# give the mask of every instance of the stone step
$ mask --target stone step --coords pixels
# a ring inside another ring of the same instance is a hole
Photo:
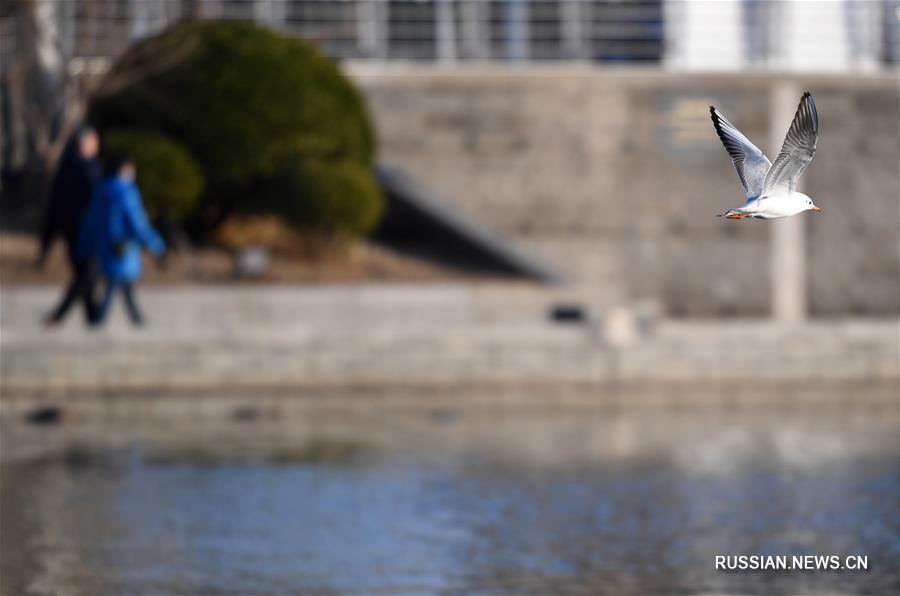
[[[545,325],[555,305],[578,305],[591,317],[602,315],[603,308],[594,302],[589,289],[549,288],[527,284],[415,285],[385,284],[381,285],[332,285],[293,287],[268,286],[140,288],[137,298],[149,322],[140,335],[191,338],[205,336],[240,337],[257,332],[292,336],[310,328],[339,332],[353,332],[361,329],[448,328],[460,326],[498,326]],[[41,321],[60,296],[57,288],[35,287],[0,290],[0,328],[7,339],[43,334]],[[109,323],[101,332],[112,336],[128,336],[130,331],[120,305],[115,303]],[[65,324],[53,332],[62,337],[82,337],[81,312],[72,312]]]
[[[617,317],[611,315],[587,325],[552,324],[541,310],[547,306],[535,296],[479,293],[448,286],[439,290],[357,287],[294,289],[148,291],[145,307],[159,311],[146,328],[133,329],[120,317],[108,328],[88,332],[74,317],[63,329],[47,331],[36,321],[54,296],[45,290],[3,290],[0,320],[0,377],[3,393],[34,392],[207,389],[321,386],[336,387],[425,385],[435,387],[471,386],[598,385],[621,383],[792,382],[823,381],[885,382],[900,377],[900,337],[896,320],[845,321],[786,327],[763,321],[708,322],[662,322],[630,335],[613,333]]]

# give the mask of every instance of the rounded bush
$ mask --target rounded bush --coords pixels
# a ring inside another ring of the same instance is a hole
[[[370,171],[375,149],[373,130],[361,95],[331,60],[323,56],[307,41],[284,37],[246,22],[197,22],[183,24],[135,45],[118,61],[92,104],[90,116],[100,130],[125,127],[158,130],[183,142],[202,169],[207,183],[202,209],[221,218],[235,212],[251,213],[265,211],[282,214],[300,228],[319,228],[325,232],[363,232],[375,225],[371,214],[380,212],[381,199]],[[293,184],[284,185],[285,154],[297,168]],[[323,210],[309,210],[309,204],[337,200],[340,204]],[[356,199],[344,197],[345,192],[361,191],[366,195]],[[316,197],[296,194],[294,190],[319,193]],[[326,218],[315,214],[325,211],[332,213]],[[304,171],[314,178],[302,181]],[[355,207],[363,208],[363,213],[353,213]]]
[[[303,160],[290,167],[285,167],[278,177],[286,192],[296,198],[285,205],[282,214],[289,223],[303,227],[307,225],[317,230],[326,230],[332,234],[344,237],[356,236],[371,230],[380,220],[383,210],[383,203],[380,191],[369,169],[354,161],[326,162]]]
[[[105,134],[103,140],[104,152],[129,154],[134,159],[137,170],[137,182],[149,216],[177,222],[183,220],[195,207],[204,185],[204,178],[199,168],[185,148],[174,141],[154,132],[135,130],[114,130]]]

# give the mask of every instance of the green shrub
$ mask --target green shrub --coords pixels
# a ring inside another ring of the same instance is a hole
[[[354,161],[326,162],[303,160],[289,166],[285,165],[276,176],[278,182],[273,188],[281,189],[294,199],[285,204],[281,213],[289,223],[302,227],[310,227],[315,230],[323,230],[341,237],[357,236],[371,230],[380,220],[383,210],[383,203],[380,192],[369,169]]]
[[[246,22],[196,22],[181,25],[133,46],[113,68],[104,91],[92,101],[90,117],[102,132],[114,128],[137,128],[157,130],[184,143],[202,169],[206,182],[202,210],[223,217],[235,212],[251,213],[267,211],[282,214],[300,228],[316,228],[328,233],[363,233],[376,224],[382,199],[370,170],[375,150],[374,133],[361,95],[333,62],[305,41],[284,37]],[[288,161],[297,168],[291,184],[286,184],[283,169]],[[338,205],[313,210],[309,206],[334,200]],[[359,198],[346,197],[347,192],[362,192]]]
[[[127,153],[134,158],[137,169],[137,182],[150,218],[160,218],[175,222],[180,221],[194,209],[205,182],[199,168],[185,148],[172,140],[154,132],[133,130],[114,130],[105,134],[103,141],[105,153]]]

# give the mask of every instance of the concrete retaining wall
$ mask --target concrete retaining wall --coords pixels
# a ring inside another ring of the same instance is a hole
[[[466,67],[454,68],[354,65],[349,69],[368,97],[381,139],[381,158],[406,169],[456,207],[607,295],[612,302],[640,298],[658,299],[671,314],[703,316],[715,314],[754,315],[769,312],[769,226],[763,221],[725,222],[713,216],[744,201],[738,180],[708,118],[708,105],[715,104],[773,159],[780,147],[769,140],[770,87],[781,79],[773,75],[707,75],[577,67],[540,68]],[[822,123],[817,156],[804,175],[805,190],[825,211],[820,216],[808,215],[809,297],[812,314],[828,316],[852,314],[900,314],[900,171],[900,104],[897,74],[845,77],[790,77],[791,84],[814,93]],[[785,132],[790,122],[774,127]]]
[[[611,333],[617,323],[596,310],[593,325],[560,325],[547,321],[547,308],[564,296],[524,289],[519,292],[457,285],[430,288],[345,286],[304,289],[275,288],[146,290],[140,297],[151,324],[140,330],[131,329],[118,311],[109,328],[86,331],[74,315],[62,329],[45,331],[39,323],[41,314],[52,305],[57,292],[46,289],[13,289],[0,292],[0,383],[4,397],[21,393],[92,393],[157,390],[236,390],[313,387],[343,389],[363,387],[510,388],[550,387],[550,394],[570,385],[607,386],[616,384],[719,383],[879,383],[897,387],[900,355],[898,321],[864,321],[784,327],[765,322],[707,323],[659,322],[632,337]]]

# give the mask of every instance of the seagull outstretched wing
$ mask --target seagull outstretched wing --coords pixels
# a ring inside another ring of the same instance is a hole
[[[748,198],[756,198],[762,194],[766,177],[771,165],[768,159],[754,144],[733,125],[714,107],[710,105],[710,114],[717,133],[732,160],[733,164]]]
[[[816,150],[818,131],[818,118],[815,104],[809,92],[804,92],[789,130],[786,136],[780,153],[766,175],[764,188],[767,194],[773,191],[795,191],[797,180],[805,168],[812,160]]]

